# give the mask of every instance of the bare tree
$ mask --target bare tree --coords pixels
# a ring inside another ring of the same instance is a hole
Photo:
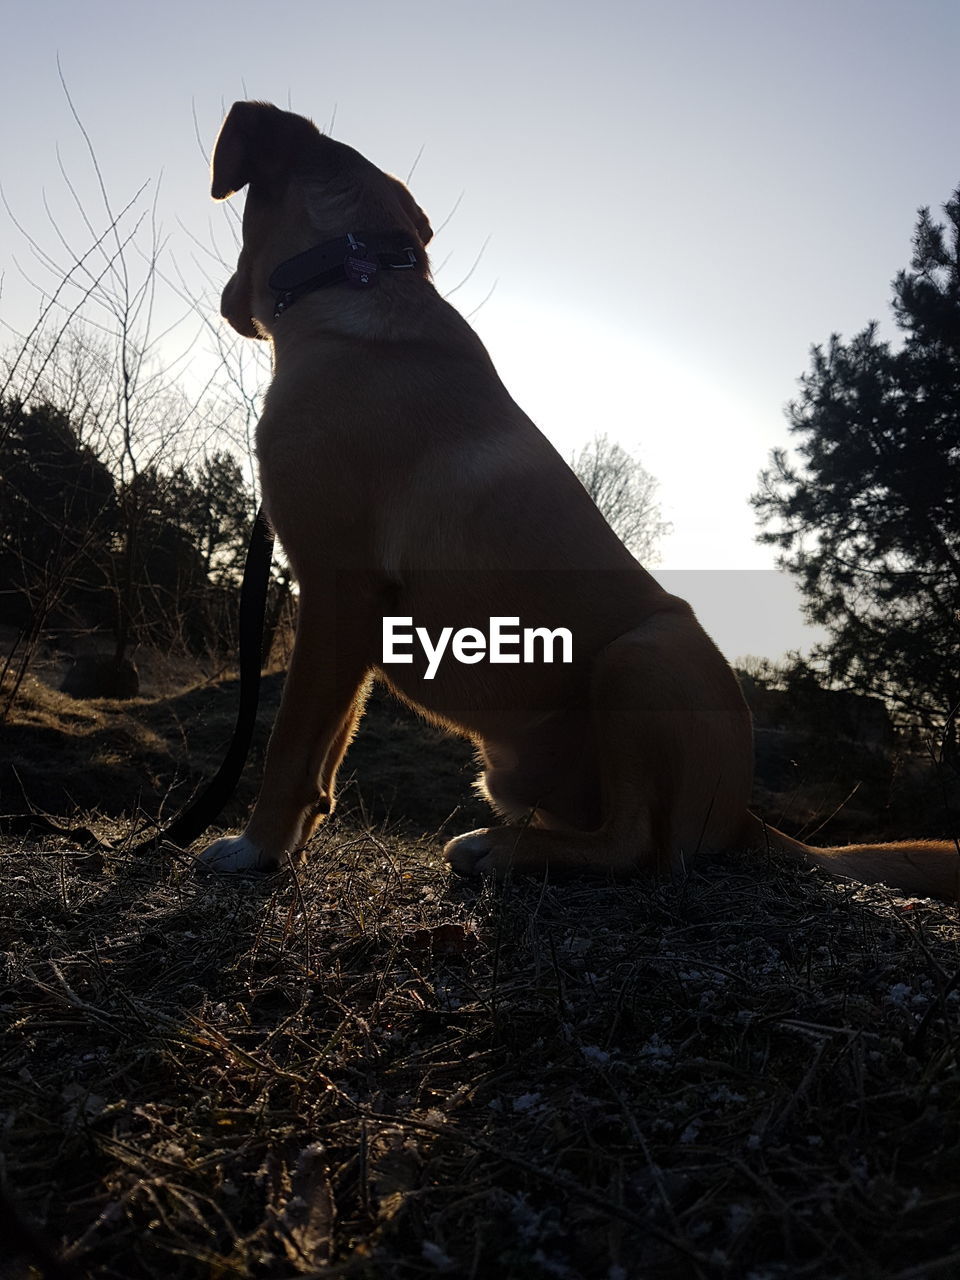
[[[659,558],[657,543],[672,527],[661,519],[661,511],[657,498],[658,482],[643,466],[638,458],[617,442],[603,434],[596,436],[571,459],[571,466],[590,496],[613,529],[636,558],[644,563],[655,563]]]
[[[141,600],[136,576],[144,561],[143,540],[156,502],[157,488],[222,445],[222,430],[229,425],[235,407],[212,391],[219,371],[212,361],[207,382],[187,395],[179,380],[183,362],[195,350],[196,332],[185,333],[182,322],[194,312],[192,304],[173,316],[169,303],[177,301],[161,269],[166,246],[157,221],[156,197],[148,204],[146,183],[125,204],[111,199],[95,151],[64,84],[67,101],[87,149],[95,196],[85,196],[61,164],[64,187],[77,213],[70,229],[65,214],[46,206],[50,232],[45,239],[22,223],[4,200],[6,211],[28,249],[31,261],[20,271],[36,290],[39,302],[37,322],[22,331],[6,324],[7,353],[0,363],[0,402],[26,410],[53,405],[65,413],[79,445],[107,468],[116,482],[117,516],[114,553],[106,563],[113,600],[114,664],[123,666],[137,637]],[[36,608],[20,635],[6,665],[15,680],[6,700],[8,707],[58,598],[50,583],[66,583],[78,558],[70,545],[70,560],[45,573],[45,589],[35,594]],[[9,415],[0,422],[0,438],[17,419]],[[34,519],[50,519],[49,512],[33,510]]]

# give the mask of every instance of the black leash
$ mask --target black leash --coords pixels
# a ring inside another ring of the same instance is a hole
[[[126,852],[138,854],[166,841],[184,848],[202,834],[219,814],[233,793],[245,763],[256,722],[263,657],[263,630],[270,569],[274,544],[274,535],[262,507],[257,513],[247,550],[240,596],[239,627],[240,700],[233,736],[220,768],[204,789],[168,824]],[[0,825],[21,833],[42,832],[67,837],[83,847],[110,853],[114,846],[98,839],[87,827],[65,828],[41,813],[0,815]]]
[[[225,756],[216,774],[203,790],[165,827],[152,837],[133,848],[130,852],[138,853],[162,841],[185,847],[205,831],[222,810],[234,792],[246,760],[256,723],[263,658],[263,632],[270,568],[274,545],[274,535],[262,507],[257,512],[246,556],[239,604],[239,644],[240,698],[233,736]]]

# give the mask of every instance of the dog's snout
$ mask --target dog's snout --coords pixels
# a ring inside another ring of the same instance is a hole
[[[231,317],[231,301],[233,293],[235,289],[236,277],[234,274],[229,280],[222,291],[220,303],[220,311],[222,316],[229,320]]]
[[[222,291],[220,309],[221,314],[236,331],[242,336],[250,338],[259,338],[263,336],[254,324],[249,289],[243,286],[239,273],[235,273]]]

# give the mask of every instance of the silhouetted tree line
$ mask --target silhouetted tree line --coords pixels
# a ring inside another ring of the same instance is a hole
[[[757,727],[783,730],[824,742],[856,743],[874,750],[884,751],[911,740],[898,735],[884,700],[851,690],[824,687],[817,673],[802,656],[794,654],[780,663],[753,657],[741,658],[735,670]]]
[[[811,656],[821,680],[885,698],[902,716],[938,733],[948,750],[956,750],[960,676],[960,188],[944,206],[945,224],[934,222],[928,209],[919,210],[910,265],[893,282],[893,314],[903,340],[895,346],[879,339],[875,321],[845,343],[838,335],[812,350],[812,364],[788,413],[797,459],[775,450],[753,502],[765,530],[758,538],[781,549],[777,562],[798,577],[809,619],[826,627],[829,637]]]
[[[217,452],[192,467],[147,465],[122,481],[71,423],[69,415],[46,401],[27,407],[10,398],[0,401],[0,620],[21,632],[20,651],[28,657],[41,634],[58,633],[66,643],[87,632],[112,636],[115,662],[123,662],[130,647],[140,642],[201,655],[231,653],[236,647],[237,593],[252,521],[253,497],[234,456]]]

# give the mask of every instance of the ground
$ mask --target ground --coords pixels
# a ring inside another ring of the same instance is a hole
[[[960,1273],[960,1072],[960,926],[955,909],[845,884],[780,861],[734,855],[669,884],[512,881],[497,887],[454,880],[438,859],[442,838],[400,831],[356,807],[318,835],[306,866],[266,880],[199,877],[188,852],[136,858],[123,853],[129,823],[96,811],[82,816],[115,841],[114,853],[83,854],[61,839],[6,835],[0,859],[3,1186],[20,1222],[79,1276],[116,1277],[456,1276],[629,1278],[922,1277]],[[169,740],[151,720],[143,747],[161,792]],[[6,1249],[0,1276],[14,1280],[43,1273]],[[449,773],[465,786],[469,763],[460,757]],[[145,777],[125,739],[123,765]],[[428,742],[417,775],[430,774]]]

